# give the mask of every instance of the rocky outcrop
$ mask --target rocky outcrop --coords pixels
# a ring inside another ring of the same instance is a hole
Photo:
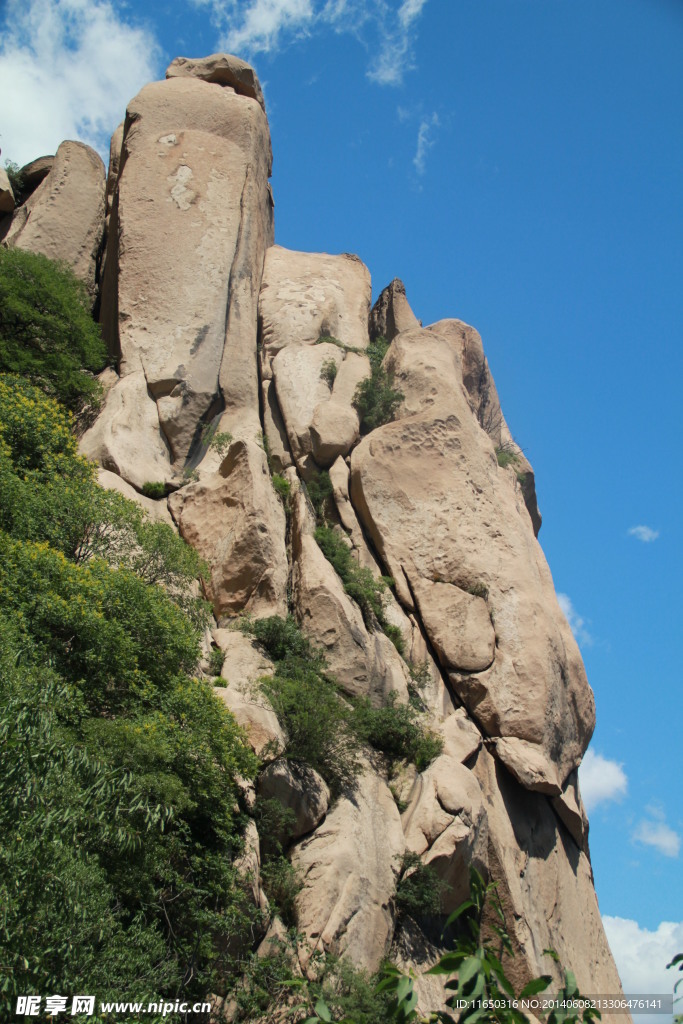
[[[234,441],[216,473],[203,480],[189,484],[171,496],[169,506],[181,534],[206,560],[210,569],[210,579],[206,585],[206,596],[212,603],[216,618],[248,611],[255,616],[286,614],[286,598],[287,562],[285,548],[285,518],[282,506],[271,484],[265,454],[255,441]]]
[[[15,198],[9,178],[4,168],[0,168],[0,215],[10,213],[15,209]]]
[[[82,143],[66,141],[60,145],[49,172],[25,203],[15,211],[4,237],[4,244],[43,254],[51,259],[65,262],[87,286],[91,295],[95,297],[98,261],[104,228],[105,206],[105,174],[103,162],[96,152]]]
[[[415,922],[395,924],[395,893],[406,849],[432,867],[442,881],[444,915],[465,896],[472,864],[497,882],[517,956],[510,968],[518,986],[551,966],[542,949],[552,946],[586,991],[618,992],[620,987],[601,927],[588,858],[588,826],[576,771],[593,729],[594,703],[576,644],[556,601],[550,573],[536,538],[540,525],[533,471],[507,426],[479,333],[455,318],[422,329],[397,278],[383,291],[370,314],[370,272],[356,256],[300,253],[272,245],[271,151],[262,93],[253,69],[235,57],[173,60],[165,80],[146,87],[133,99],[112,143],[106,191],[107,251],[101,298],[101,322],[118,370],[108,372],[106,404],[80,447],[100,464],[101,483],[133,498],[156,519],[172,522],[209,564],[205,590],[215,615],[214,628],[205,643],[205,674],[212,642],[226,655],[215,695],[233,712],[261,761],[258,795],[293,811],[291,860],[303,883],[298,899],[299,961],[305,969],[314,951],[343,954],[364,970],[375,971],[390,948],[404,967],[428,965],[438,953]],[[363,751],[363,775],[334,801],[319,774],[283,753],[293,747],[259,683],[276,666],[232,620],[242,616],[294,615],[350,706],[357,697],[420,707],[420,723],[442,739],[442,753],[422,771],[408,762],[394,763],[390,790],[386,756]],[[2,220],[10,244],[25,244],[42,225],[50,246],[66,244],[93,289],[106,212],[102,167],[86,179],[98,210],[95,228],[68,198],[81,180],[76,167],[90,160],[86,147],[66,143],[28,202]],[[394,580],[384,597],[383,628],[392,626],[402,657],[366,606],[364,616],[314,538],[316,519],[305,491],[327,469],[332,493],[322,517],[362,570]],[[368,342],[381,335],[392,342],[383,364],[404,397],[394,419],[361,438],[353,397],[358,383],[370,373]],[[259,838],[252,821],[240,869],[254,905],[269,914],[259,878]],[[443,999],[442,985],[422,979],[419,998],[426,1012]],[[139,493],[147,482],[163,483],[168,497],[153,502]],[[244,783],[240,805],[256,813],[254,785]]]
[[[395,278],[380,294],[370,314],[369,327],[370,337],[374,339],[382,337],[391,342],[395,336],[403,331],[422,326],[408,303],[405,286],[400,279]]]
[[[22,183],[22,194],[25,196],[32,194],[50,172],[54,164],[55,158],[53,155],[38,157],[22,167],[20,171],[20,175]]]
[[[169,448],[171,462],[176,469],[202,450],[202,426],[220,417],[220,429],[254,437],[258,429],[258,379],[256,363],[256,305],[265,250],[272,239],[271,209],[267,183],[271,161],[268,126],[261,105],[255,100],[189,74],[146,86],[129,104],[112,207],[102,305],[103,330],[111,352],[117,355],[122,381],[131,373],[143,371],[152,407]],[[127,464],[123,476],[134,472]]]
[[[386,782],[368,770],[362,776],[352,794],[342,796],[328,814],[322,827],[295,847],[292,860],[302,879],[303,887],[297,898],[299,928],[307,940],[299,956],[305,963],[313,951],[320,950],[345,955],[357,966],[369,971],[376,971],[390,946],[393,930],[392,902],[404,847],[404,842],[398,810]]]
[[[269,765],[258,778],[258,793],[261,798],[267,800],[276,800],[287,810],[292,811],[293,821],[286,838],[295,839],[313,831],[324,818],[330,803],[330,792],[328,786],[319,774],[310,767],[289,762],[285,758],[280,758]]]
[[[522,781],[547,793],[559,793],[569,773],[578,766],[594,728],[594,703],[576,644],[558,605],[550,576],[515,478],[498,464],[493,443],[476,419],[463,387],[461,350],[450,336],[434,329],[405,331],[395,339],[385,360],[405,396],[397,421],[376,429],[355,448],[351,462],[351,498],[362,522],[395,582],[404,607],[420,610],[419,579],[451,586],[452,590],[486,593],[486,605],[495,625],[495,655],[491,666],[450,671],[449,679],[460,699],[489,736],[505,738],[498,755],[519,776],[520,761],[533,756],[533,769]],[[443,631],[429,615],[422,621],[434,648],[443,647]],[[463,656],[450,650],[453,659]]]

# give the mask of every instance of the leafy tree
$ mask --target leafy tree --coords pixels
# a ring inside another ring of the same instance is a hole
[[[0,372],[18,373],[61,402],[74,413],[81,413],[86,405],[97,405],[102,393],[101,385],[92,375],[102,370],[106,363],[107,355],[98,325],[92,319],[87,291],[70,269],[43,256],[18,249],[0,249]]]

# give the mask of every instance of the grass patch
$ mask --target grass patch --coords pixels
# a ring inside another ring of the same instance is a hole
[[[282,500],[286,505],[290,496],[291,486],[289,481],[283,476],[279,474],[273,474],[271,478],[272,486],[278,495]]]
[[[330,515],[333,499],[333,489],[328,470],[323,470],[319,473],[310,479],[306,486],[307,492],[315,513],[316,520],[319,524],[327,521]]]
[[[142,494],[151,499],[158,500],[166,496],[166,486],[163,481],[145,482],[142,488]]]
[[[423,863],[419,855],[412,852],[405,852],[401,865],[401,875],[396,889],[395,902],[399,917],[406,915],[417,921],[425,917],[440,914],[442,895],[447,886],[438,876],[434,868]]]
[[[217,677],[221,675],[221,673],[225,659],[225,653],[218,647],[212,647],[209,656],[209,671],[212,676]]]
[[[321,368],[320,375],[321,379],[325,381],[331,391],[338,372],[338,367],[334,359],[331,358],[324,361]]]

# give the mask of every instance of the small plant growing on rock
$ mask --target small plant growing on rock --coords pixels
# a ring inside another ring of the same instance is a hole
[[[306,485],[307,493],[315,512],[317,524],[322,524],[326,522],[329,515],[333,496],[333,489],[328,470],[324,470],[310,479]]]
[[[331,391],[338,372],[338,367],[334,359],[331,358],[324,361],[321,368],[320,375],[321,379],[325,381]]]
[[[488,600],[489,592],[488,587],[484,584],[480,582],[476,582],[463,588],[468,593],[473,596],[481,598],[484,600]]]
[[[430,865],[424,864],[419,855],[412,852],[406,852],[403,856],[401,864],[401,875],[396,889],[395,902],[399,916],[407,915],[418,921],[425,917],[438,915],[440,911],[442,894],[447,887]]]
[[[404,397],[402,392],[394,388],[392,379],[382,365],[383,360],[389,346],[387,340],[381,337],[370,343],[367,350],[371,368],[371,376],[362,380],[357,386],[351,403],[359,414],[361,433],[366,434],[380,426],[392,421]]]
[[[286,504],[290,496],[291,486],[289,481],[283,476],[279,474],[272,474],[271,481],[274,489],[283,502]]]
[[[439,737],[421,727],[416,710],[411,704],[399,704],[393,692],[384,706],[377,708],[373,707],[367,698],[362,698],[356,702],[354,713],[354,728],[359,738],[384,753],[392,760],[409,760],[422,772],[442,751],[443,745]]]
[[[233,435],[227,431],[217,431],[217,424],[205,432],[204,438],[209,448],[214,451],[222,458],[226,455],[233,440]]]
[[[225,658],[225,653],[218,647],[212,647],[209,657],[209,671],[212,676],[216,677],[220,677]]]
[[[151,499],[158,500],[166,496],[166,486],[163,481],[145,482],[142,488],[142,494]]]

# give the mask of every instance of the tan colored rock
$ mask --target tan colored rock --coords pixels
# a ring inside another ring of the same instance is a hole
[[[576,843],[584,852],[588,853],[587,845],[589,826],[587,815],[580,793],[577,770],[570,775],[562,792],[553,798],[552,803],[554,810]]]
[[[317,464],[323,467],[329,467],[337,457],[345,456],[359,439],[360,435],[358,415],[352,407],[341,403],[333,399],[318,405],[314,413],[310,429],[313,456]]]
[[[106,185],[107,215],[111,213],[113,202],[114,193],[118,182],[118,177],[121,164],[122,151],[124,136],[125,122],[121,122],[114,131],[110,140],[109,162]]]
[[[304,886],[297,898],[298,924],[310,947],[305,956],[316,950],[345,955],[356,967],[375,972],[390,947],[393,930],[392,900],[404,845],[398,809],[386,784],[380,777],[366,771],[360,778],[352,794],[340,797],[329,812],[323,824],[313,834],[295,847],[291,861],[301,875]]]
[[[262,399],[264,426],[264,432],[267,440],[273,471],[281,474],[284,470],[293,464],[288,442],[286,431],[278,403],[273,380],[267,380],[262,383]]]
[[[536,540],[519,486],[513,476],[498,466],[494,446],[474,414],[462,382],[462,359],[459,346],[433,329],[406,331],[396,337],[385,360],[405,396],[396,421],[373,431],[352,451],[350,495],[358,516],[394,580],[404,607],[413,610],[413,598],[407,582],[419,576],[466,590],[481,584],[489,591],[488,605],[494,616],[497,645],[492,668],[478,673],[450,673],[450,678],[465,706],[491,736],[513,737],[537,745],[542,772],[531,773],[528,783],[545,790],[561,784],[578,764],[594,729],[594,702],[577,647],[558,607],[550,572]]]
[[[0,215],[14,212],[15,206],[15,198],[9,178],[5,169],[0,166]]]
[[[105,205],[105,175],[103,162],[94,150],[80,142],[67,141],[60,145],[49,173],[21,208],[5,237],[5,244],[45,255],[51,259],[66,262],[78,277],[85,282],[91,294],[95,294],[97,265],[104,229]]]
[[[243,884],[244,889],[248,893],[255,908],[264,913],[268,913],[268,902],[261,887],[260,874],[261,861],[258,831],[253,820],[248,820],[243,839],[243,849],[234,862],[234,867]]]
[[[259,315],[261,323],[262,355],[267,377],[272,357],[288,345],[312,345],[322,336],[332,336],[347,346],[365,349],[368,343],[368,318],[371,294],[370,276],[366,267],[356,256],[303,253],[273,246],[267,251],[259,304]]]
[[[407,849],[421,856],[422,861],[432,867],[445,886],[441,896],[443,913],[451,913],[469,894],[469,869],[472,865],[481,873],[485,873],[487,865],[488,827],[482,795],[476,777],[456,759],[442,754],[416,779],[406,809],[401,817]]]
[[[485,600],[448,583],[433,582],[420,576],[410,578],[411,587],[416,599],[422,621],[443,666],[473,672],[481,671],[491,666],[495,651],[495,635]]]
[[[256,304],[265,249],[272,239],[272,218],[267,183],[270,161],[269,129],[263,111],[256,101],[190,76],[149,84],[129,103],[123,146],[111,216],[101,314],[103,329],[111,351],[119,355],[122,376],[143,368],[152,397],[159,403],[159,419],[177,467],[181,468],[191,451],[195,459],[202,453],[201,427],[222,411],[220,429],[242,437],[254,437],[259,429],[256,351]]]
[[[140,370],[118,380],[107,394],[104,406],[95,423],[82,437],[79,446],[81,453],[99,464],[102,468],[117,474],[138,490],[147,482],[165,481],[170,475],[171,469],[167,444],[160,428],[156,403],[149,397],[144,372]]]
[[[557,820],[547,797],[524,789],[483,747],[479,752],[474,770],[483,791],[489,826],[489,865],[492,880],[497,882],[515,955],[508,963],[508,973],[517,991],[532,978],[546,972],[558,980],[557,968],[543,950],[551,947],[558,954],[561,963],[574,972],[580,991],[586,993],[617,993],[621,991],[620,981],[607,943],[594,890],[589,859],[564,830],[557,827]]]
[[[267,698],[258,685],[260,679],[272,675],[274,670],[273,664],[263,653],[253,640],[236,630],[216,629],[213,633],[213,639],[226,656],[220,676],[228,682],[227,687],[216,687],[213,692],[223,701],[246,732],[249,742],[257,756],[275,758],[285,749],[286,737]]]
[[[54,164],[55,158],[53,155],[38,157],[22,167],[20,172],[23,184],[23,191],[30,194],[40,185],[50,172]]]
[[[315,345],[291,345],[280,351],[273,361],[272,368],[278,403],[286,429],[290,448],[297,462],[312,451],[311,427],[316,409],[320,404],[329,402],[330,396],[329,387],[321,377],[322,365],[330,359],[338,366],[343,362],[343,352],[333,344]]]
[[[146,497],[137,491],[121,477],[115,473],[99,468],[97,476],[98,484],[105,489],[118,492],[128,499],[135,502],[142,508],[153,521],[163,523],[175,529],[175,525],[169,512],[166,498],[156,500]]]
[[[481,735],[475,726],[468,717],[464,708],[458,708],[443,721],[440,730],[443,740],[443,754],[455,760],[464,763],[480,748],[482,741]]]
[[[239,94],[256,100],[265,113],[265,106],[260,83],[252,67],[236,56],[220,53],[197,59],[181,57],[175,58],[166,70],[166,78],[181,77],[195,77],[207,82],[229,87]]]
[[[553,765],[549,765],[544,753],[536,744],[514,736],[496,738],[495,747],[497,756],[520,783],[528,789],[535,790],[553,796],[558,795],[562,788]]]
[[[324,818],[330,804],[330,791],[323,778],[314,769],[279,758],[268,766],[260,775],[258,781],[258,793],[261,798],[277,800],[283,807],[292,811],[295,817],[294,823],[289,831],[289,838],[296,839],[314,830]]]
[[[519,446],[514,440],[505,420],[494,380],[484,353],[481,337],[474,328],[456,319],[446,319],[431,325],[428,329],[448,338],[461,353],[463,381],[471,406],[480,424],[489,436],[496,448],[503,447],[514,454],[515,460],[509,471],[523,475],[522,492],[537,537],[542,521],[537,502],[533,469]]]
[[[395,278],[380,294],[370,314],[369,327],[371,338],[383,337],[390,342],[401,331],[420,327],[420,323],[408,303],[405,286],[400,279]]]
[[[206,587],[208,600],[212,601],[216,617],[247,611],[257,616],[286,614],[287,559],[285,545],[285,517],[283,508],[272,487],[265,454],[256,442],[234,441],[221,464],[219,472],[200,482],[191,484],[174,493],[169,500],[169,507],[182,535],[209,563],[211,578]]]
[[[317,648],[323,651],[330,672],[347,693],[357,696],[367,696],[378,706],[393,692],[401,703],[408,701],[407,670],[391,641],[383,633],[367,631],[359,608],[346,594],[340,580],[313,538],[314,525],[303,496],[299,494],[293,500],[293,550],[294,560],[292,585],[295,612],[303,630]]]

